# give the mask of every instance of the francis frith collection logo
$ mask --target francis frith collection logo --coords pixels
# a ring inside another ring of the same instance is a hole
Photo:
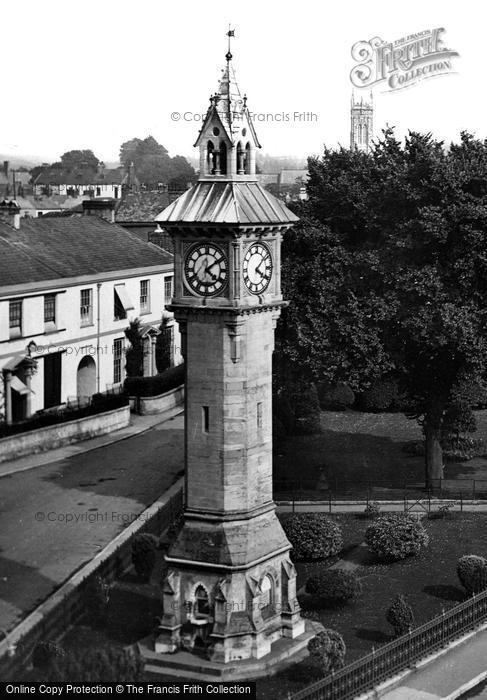
[[[389,42],[376,37],[368,41],[358,41],[352,47],[352,57],[356,64],[353,68],[350,75],[352,84],[357,87],[371,87],[377,84],[385,83],[388,91],[395,91],[409,87],[425,79],[449,74],[453,71],[452,58],[457,57],[458,53],[444,46],[443,39],[444,28],[429,29]]]

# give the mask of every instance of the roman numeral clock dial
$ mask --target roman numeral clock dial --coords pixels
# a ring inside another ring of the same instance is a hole
[[[203,296],[213,296],[221,292],[227,283],[228,269],[227,259],[225,254],[222,249],[217,246],[210,244],[198,244],[190,249],[186,255],[185,264],[185,275],[186,281],[191,290]]]
[[[258,294],[264,291],[268,286],[271,280],[273,268],[271,254],[268,248],[263,243],[255,243],[250,246],[245,255],[243,265],[243,274],[244,282],[248,290],[253,294]]]

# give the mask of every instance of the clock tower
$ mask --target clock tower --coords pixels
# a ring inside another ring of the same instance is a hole
[[[197,183],[157,217],[157,222],[172,234],[175,254],[175,285],[171,308],[179,324],[186,369],[185,486],[184,525],[166,557],[168,569],[163,585],[164,609],[155,640],[155,653],[203,650],[208,660],[223,664],[265,657],[278,640],[288,639],[287,657],[309,640],[296,598],[296,572],[289,555],[290,545],[276,515],[272,495],[272,359],[275,324],[285,303],[281,296],[280,251],[281,236],[298,218],[259,184],[256,174],[255,153],[260,146],[246,103],[237,86],[229,47],[225,67],[195,144],[200,153],[200,174]]]

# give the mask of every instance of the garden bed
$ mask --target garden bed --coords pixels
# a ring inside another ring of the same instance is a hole
[[[424,519],[423,523],[430,537],[430,544],[420,555],[390,564],[381,564],[361,546],[368,521],[356,515],[333,516],[343,527],[344,547],[341,556],[347,567],[353,567],[362,582],[363,593],[357,602],[332,610],[303,610],[303,615],[320,621],[324,626],[337,630],[344,638],[347,648],[345,664],[359,658],[392,639],[392,630],[385,618],[386,611],[395,596],[400,593],[405,594],[414,612],[416,626],[423,623],[465,599],[465,594],[456,575],[457,560],[464,554],[487,554],[487,514],[456,513],[445,519]],[[265,698],[286,697],[288,692],[295,692],[320,677],[308,660],[287,669],[274,677],[258,681],[258,697]],[[318,562],[297,562],[298,586],[302,587],[310,575],[337,562],[339,556]]]

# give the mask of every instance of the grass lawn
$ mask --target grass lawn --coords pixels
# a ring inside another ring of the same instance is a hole
[[[364,532],[369,522],[354,515],[334,516],[343,527],[344,541],[342,560],[357,563],[356,572],[362,582],[363,594],[356,603],[334,610],[303,610],[303,615],[320,621],[324,626],[337,630],[344,638],[347,649],[346,663],[353,661],[392,639],[390,627],[385,618],[386,610],[397,593],[405,594],[415,614],[415,624],[419,625],[462,601],[465,597],[456,575],[457,560],[464,554],[487,555],[487,514],[455,513],[450,519],[436,520],[424,519],[423,522],[430,536],[430,545],[422,550],[421,555],[387,565],[378,563],[372,555],[363,556],[363,548],[358,546],[363,542]],[[288,691],[294,692],[320,677],[307,660],[290,668],[277,676],[258,681],[259,698],[272,698],[285,697]],[[310,563],[298,562],[296,566],[298,573],[298,585],[303,587],[309,575],[332,564],[336,560]]]
[[[274,477],[278,498],[280,489],[279,481],[285,479],[302,480],[304,497],[316,497],[316,491],[320,489],[324,492],[329,488],[345,495],[350,494],[365,497],[368,483],[377,485],[371,494],[372,498],[393,497],[391,487],[402,489],[405,483],[412,484],[424,482],[424,457],[406,454],[403,449],[405,443],[422,440],[421,428],[415,420],[409,420],[401,413],[377,414],[347,411],[336,413],[323,411],[321,419],[321,433],[309,436],[291,436],[281,439],[274,444]],[[448,462],[445,467],[445,478],[454,480],[462,490],[471,490],[473,478],[487,491],[487,457],[482,455],[467,462]],[[476,412],[478,430],[474,437],[481,437],[487,442],[487,410]]]

